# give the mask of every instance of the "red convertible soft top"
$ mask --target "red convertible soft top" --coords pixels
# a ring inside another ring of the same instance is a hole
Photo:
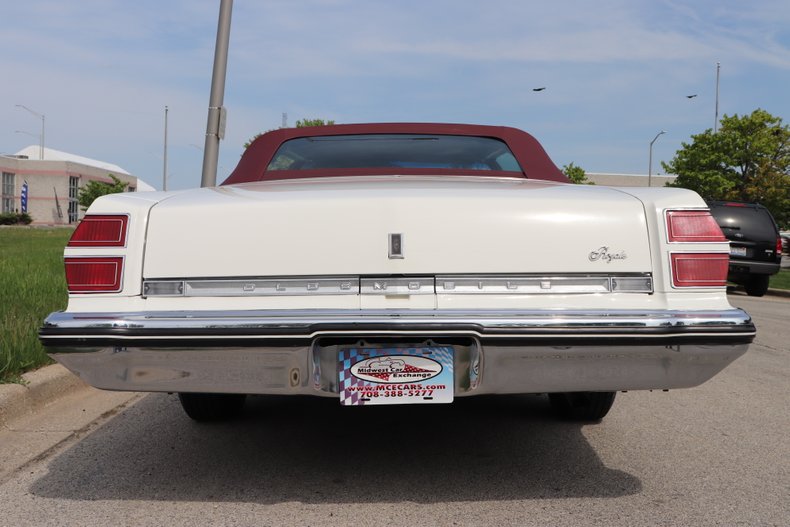
[[[525,178],[565,182],[569,182],[568,178],[556,167],[537,140],[524,131],[510,127],[457,124],[415,123],[377,123],[373,124],[346,124],[298,128],[285,128],[268,132],[255,139],[244,153],[236,168],[221,185],[235,184],[267,180],[346,175],[383,175],[388,174],[451,175],[473,175],[512,176],[513,172],[486,172],[478,170],[412,169],[399,167],[366,169],[339,169],[324,169],[304,171],[286,170],[266,170],[280,146],[287,140],[308,137],[377,134],[425,134],[484,137],[497,139],[506,143],[522,168],[522,173]]]

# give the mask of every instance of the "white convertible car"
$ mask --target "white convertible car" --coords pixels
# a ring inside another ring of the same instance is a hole
[[[445,403],[471,395],[519,393],[548,394],[553,408],[566,418],[597,421],[610,409],[617,390],[689,388],[705,382],[746,351],[756,332],[750,317],[727,301],[728,243],[700,197],[692,191],[666,188],[615,188],[569,184],[533,137],[514,128],[443,124],[367,124],[275,130],[260,137],[247,149],[234,173],[220,186],[186,191],[118,194],[102,197],[92,205],[64,251],[69,307],[47,317],[39,336],[52,356],[95,387],[112,390],[177,392],[188,415],[197,420],[221,419],[239,413],[246,394],[305,394],[337,398],[344,405]]]

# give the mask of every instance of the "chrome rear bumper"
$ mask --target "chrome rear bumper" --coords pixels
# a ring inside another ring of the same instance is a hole
[[[348,311],[84,313],[54,313],[46,320],[39,337],[53,357],[96,387],[112,390],[327,395],[337,396],[337,350],[343,346],[385,347],[425,343],[453,345],[455,349],[456,396],[490,393],[527,393],[567,391],[690,388],[706,381],[746,351],[756,332],[749,316],[739,309],[705,312],[653,311]]]

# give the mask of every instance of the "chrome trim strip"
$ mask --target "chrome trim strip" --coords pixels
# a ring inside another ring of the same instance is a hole
[[[187,279],[182,281],[176,280],[147,280],[143,282],[143,296],[229,297],[254,296],[295,296],[318,295],[359,295],[359,277],[284,278],[262,279],[258,278],[244,279]],[[151,290],[156,288],[156,284],[183,282],[183,294],[151,294]]]
[[[657,334],[661,337],[716,336],[749,336],[757,333],[749,315],[739,308],[719,311],[529,311],[379,310],[367,312],[353,310],[253,311],[216,312],[183,311],[135,313],[53,313],[45,321],[40,333],[42,340],[115,338],[122,340],[183,338],[187,332],[190,339],[245,338],[300,339],[328,335],[399,335],[403,334],[460,335],[501,338],[535,336],[544,336],[553,331],[570,331],[562,337],[610,337],[619,335],[649,337],[651,330],[664,330]],[[174,336],[170,332],[182,332]]]
[[[436,277],[436,293],[445,294],[541,294],[552,293],[557,294],[580,293],[609,293],[612,289],[610,276],[547,276],[543,277],[519,276],[478,276],[474,275],[464,276],[440,275]]]
[[[382,277],[380,278],[362,278],[360,281],[360,293],[364,295],[431,295],[435,293],[434,281],[434,277],[408,277],[404,278]]]
[[[358,294],[367,295],[490,294],[524,295],[549,294],[636,293],[653,293],[652,277],[649,273],[620,275],[602,274],[578,275],[478,275],[398,276],[278,277],[252,277],[244,279],[221,279],[195,278],[149,279],[142,282],[142,297],[157,296],[218,297],[336,295]]]

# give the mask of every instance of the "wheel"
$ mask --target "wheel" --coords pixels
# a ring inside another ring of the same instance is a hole
[[[199,422],[228,420],[239,415],[244,406],[246,395],[242,394],[186,393],[179,393],[179,398],[184,411],[192,419]]]
[[[755,275],[748,278],[744,284],[744,288],[749,296],[754,296],[761,297],[765,295],[768,289],[769,283],[769,275]]]
[[[563,418],[575,421],[592,422],[600,421],[609,411],[613,404],[617,392],[568,392],[566,393],[549,393],[549,400],[552,408],[556,414]]]

